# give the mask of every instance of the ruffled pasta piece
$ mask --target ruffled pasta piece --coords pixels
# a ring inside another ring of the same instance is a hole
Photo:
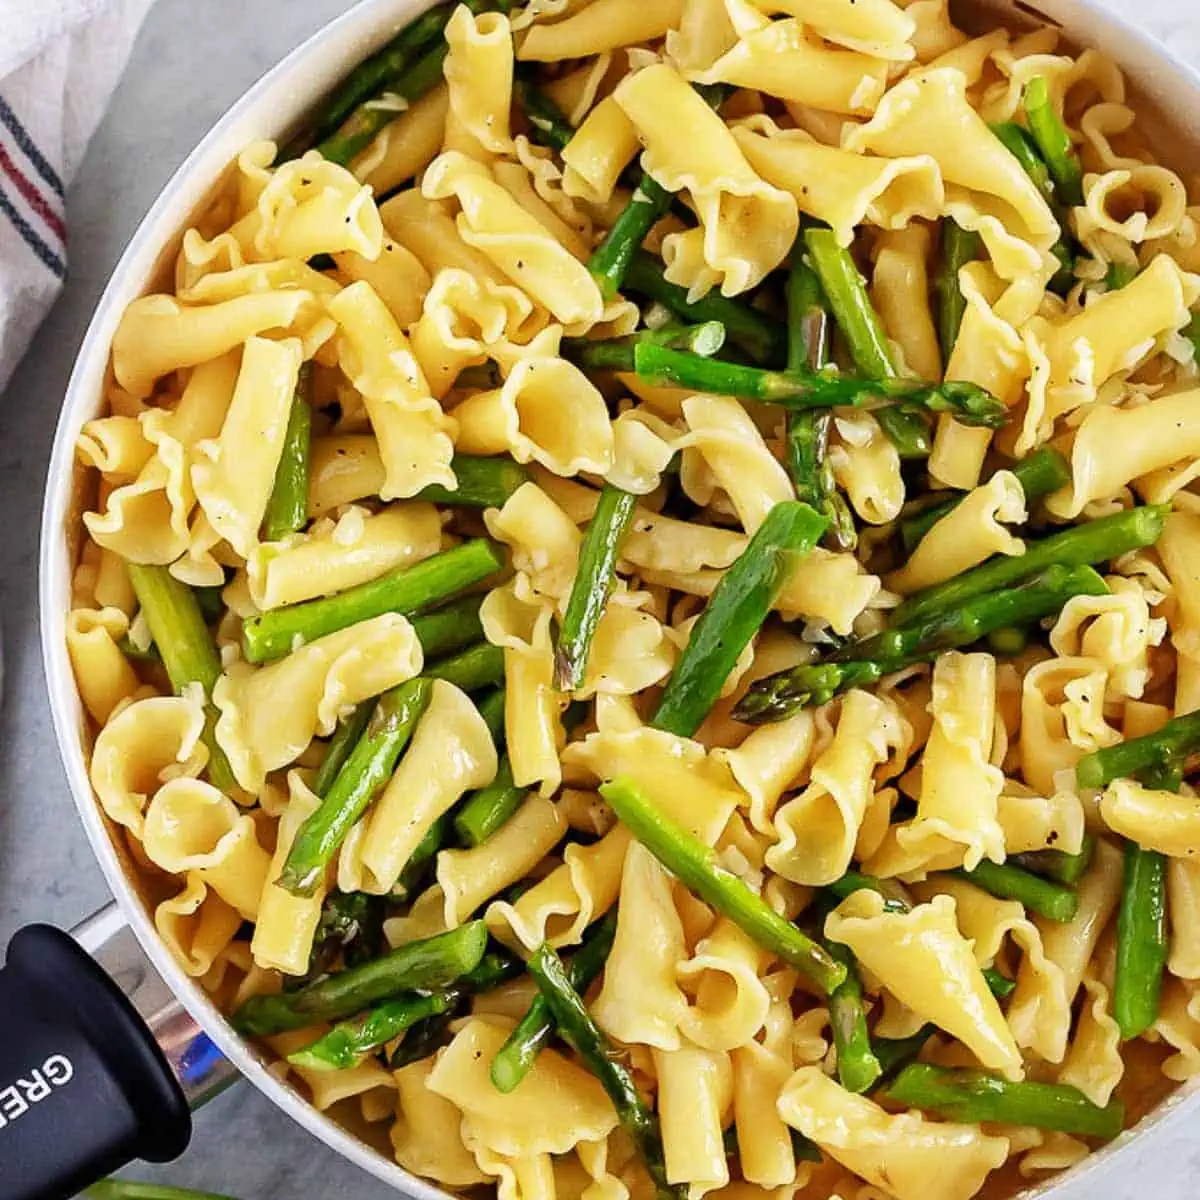
[[[250,598],[259,610],[267,610],[343,591],[373,579],[397,567],[414,564],[438,552],[441,546],[441,521],[434,505],[422,502],[392,504],[375,515],[361,508],[351,508],[338,519],[285,542],[259,544],[246,562]]]
[[[1071,452],[1072,483],[1046,499],[1047,506],[1057,517],[1076,518],[1089,503],[1114,496],[1130,481],[1173,463],[1200,455],[1200,420],[1197,416],[1199,391],[1186,391],[1154,399],[1135,408],[1117,409],[1098,405],[1089,410],[1079,427]]]
[[[311,323],[319,300],[310,292],[299,290],[256,292],[211,305],[184,306],[168,295],[149,295],[134,301],[127,307],[113,341],[113,369],[120,386],[138,398],[149,396],[157,380],[172,371],[216,359],[266,331],[299,332]],[[315,350],[315,346],[306,345],[306,350]]]
[[[761,1043],[751,1041],[733,1050],[730,1055],[733,1072],[733,1104],[741,1173],[747,1182],[763,1188],[786,1187],[797,1181],[797,1167],[788,1126],[777,1111],[776,1101],[792,1072],[790,1056],[776,1052]]]
[[[476,16],[469,9],[459,6],[446,26],[445,35],[450,51],[443,68],[449,91],[450,112],[457,124],[489,154],[501,155],[511,151],[512,141],[509,130],[513,75],[513,45],[508,19],[503,13],[487,12]]]
[[[737,34],[729,17],[724,0],[685,0],[678,27],[667,32],[665,42],[666,59],[685,75],[708,68],[737,41]]]
[[[640,725],[627,729],[601,729],[579,742],[572,742],[563,752],[563,764],[583,768],[601,780],[628,775],[653,798],[656,805],[709,846],[714,845],[743,796],[726,764],[695,741]]]
[[[352,171],[360,181],[371,187],[376,196],[388,195],[423,171],[440,151],[449,108],[449,89],[443,81],[411,103],[408,108],[389,123],[351,164]]]
[[[635,513],[629,532],[621,548],[621,557],[624,564],[640,573],[647,570],[687,575],[710,567],[725,568],[731,565],[745,549],[748,540],[737,532],[717,526],[693,524],[640,508]]]
[[[487,529],[492,537],[510,547],[513,569],[525,573],[534,590],[552,601],[560,610],[565,607],[576,570],[582,536],[572,519],[535,482],[527,482],[517,489],[499,510],[486,510],[484,518]]]
[[[653,1056],[657,1079],[657,1101],[667,1180],[673,1184],[686,1186],[688,1200],[695,1200],[729,1182],[729,1166],[722,1139],[723,1118],[732,1101],[733,1089],[732,1070],[728,1054],[685,1044],[674,1050],[654,1049]]]
[[[855,51],[834,48],[807,32],[804,23],[794,18],[770,20],[747,0],[727,0],[727,7],[740,39],[708,68],[694,76],[703,83],[727,83],[826,111],[863,115],[872,113],[886,89],[889,63],[884,59]]]
[[[680,1030],[686,1038],[707,1050],[730,1051],[753,1040],[766,1020],[771,998],[759,974],[765,963],[765,955],[739,927],[726,919],[720,919],[710,934],[698,943],[692,957],[677,966],[677,980],[694,998],[680,1022]]]
[[[301,258],[281,258],[267,262],[235,265],[226,270],[212,271],[186,286],[179,286],[176,298],[186,304],[217,304],[250,294],[298,289],[310,292],[323,300],[337,293],[339,285],[334,279],[315,270]]]
[[[387,1103],[379,1094],[386,1096],[395,1089],[392,1074],[375,1059],[369,1058],[356,1066],[333,1071],[298,1067],[289,1068],[307,1087],[313,1107],[323,1113],[340,1102],[356,1098],[369,1102],[372,1109],[377,1102]],[[275,1052],[282,1057],[301,1049],[312,1040],[309,1031],[296,1031],[268,1039],[268,1043]]]
[[[562,151],[564,167],[562,186],[567,196],[596,204],[606,204],[612,197],[620,175],[638,152],[639,144],[636,128],[613,97],[609,95],[595,106],[577,129]]]
[[[1148,655],[1150,648],[1161,643],[1166,631],[1166,620],[1152,617],[1146,593],[1136,580],[1114,575],[1107,578],[1109,594],[1101,597],[1073,596],[1061,611],[1050,634],[1050,645],[1059,656],[1092,658],[1107,671],[1107,699],[1137,698],[1142,695],[1149,675]]]
[[[561,172],[552,159],[552,151],[534,145],[522,134],[516,141],[519,162],[496,162],[492,164],[492,175],[525,211],[531,215],[576,259],[585,263],[591,254],[592,220],[561,191]],[[620,310],[610,306],[606,311],[606,320],[613,320]],[[631,315],[631,328],[637,325],[638,315]]]
[[[798,1069],[787,1082],[778,1100],[778,1111],[786,1122],[812,1140],[834,1159],[896,1200],[971,1200],[990,1172],[1003,1164],[1009,1155],[1009,1140],[985,1134],[977,1125],[933,1122],[914,1111],[892,1115],[868,1099],[846,1091],[818,1067],[808,1066]]]
[[[755,0],[756,6],[768,13],[785,12],[798,19],[827,41],[874,56],[906,63],[914,56],[910,44],[918,28],[912,16],[890,0]]]
[[[563,863],[512,903],[497,900],[487,908],[486,919],[492,934],[508,944],[516,943],[533,952],[544,940],[556,947],[578,944],[589,924],[609,910],[617,899],[621,885],[623,865],[632,837],[624,826],[618,824],[593,844],[570,843],[563,852]]]
[[[157,790],[146,811],[141,840],[146,856],[157,866],[173,874],[195,873],[245,920],[256,921],[261,896],[271,863],[270,855],[257,843],[255,821],[213,786],[198,779],[176,777]]]
[[[1060,771],[1073,768],[1083,755],[1120,740],[1120,735],[1104,721],[1104,702],[1107,675],[1099,664],[1088,658],[1057,658],[1037,664],[1025,675],[1022,687],[1020,745],[1022,772],[1026,781],[1037,791],[1047,795],[1055,791],[1055,778]]]
[[[454,414],[459,426],[457,445],[462,453],[489,455],[508,453],[521,463],[537,462],[555,474],[567,477],[583,472],[605,475],[612,468],[614,448],[613,432],[604,398],[581,370],[558,356],[537,355],[520,359],[513,367],[501,388],[474,394],[457,406]]]
[[[594,0],[561,20],[551,24],[537,24],[529,28],[517,51],[520,61],[554,62],[584,57],[660,38],[679,24],[684,0],[649,0],[632,6],[625,0]]]
[[[152,794],[169,778],[198,776],[208,761],[208,753],[200,739],[205,720],[202,689],[194,685],[177,697],[151,697],[134,701],[112,716],[96,737],[88,774],[106,816],[141,837],[144,823],[144,812]]]
[[[1059,979],[1051,973],[1037,973],[1027,958],[1022,962],[1007,1010],[1009,1023],[1018,1044],[1052,1063],[1062,1063],[1066,1053],[1074,999],[1101,936],[1118,903],[1122,882],[1122,854],[1105,840],[1098,841],[1092,867],[1078,886],[1079,903],[1075,918],[1064,924],[1036,918],[1046,959],[1058,969]]]
[[[346,376],[363,396],[385,470],[385,479],[379,494],[383,500],[412,496],[422,488],[435,483],[453,489],[456,480],[449,464],[454,450],[455,419],[446,416],[435,399],[408,342],[392,314],[368,283],[361,282],[350,285],[329,303],[329,310],[341,329],[337,344],[339,363]]]
[[[1005,279],[1042,271],[1044,256],[1058,238],[1059,228],[1046,201],[1017,162],[992,135],[965,95],[966,78],[957,69],[930,69],[893,87],[884,97],[870,122],[850,132],[844,148],[856,152],[872,152],[891,158],[925,154],[935,158],[947,187],[945,208],[963,228],[978,230],[986,243],[996,271]]]
[[[512,584],[493,590],[484,601],[480,614],[487,641],[503,648],[506,680],[505,733],[514,782],[523,787],[538,784],[542,795],[550,796],[558,787],[563,776],[558,754],[566,738],[561,719],[560,695],[553,686],[554,652],[550,634],[552,607],[534,595],[519,594],[524,577],[518,574]]]
[[[729,397],[697,395],[683,402],[683,414],[692,435],[691,441],[700,451],[718,483],[729,497],[746,532],[753,535],[776,503],[794,499],[795,493],[787,473],[771,453],[760,431],[738,400]]]
[[[1167,866],[1168,910],[1171,915],[1170,926],[1170,948],[1167,968],[1175,977],[1186,979],[1200,979],[1200,863],[1189,859],[1176,857],[1169,860]]]
[[[1117,779],[1107,786],[1100,799],[1100,813],[1108,828],[1145,848],[1173,857],[1191,858],[1200,853],[1200,798],[1164,790],[1145,787],[1133,779]]]
[[[757,833],[774,837],[773,817],[784,792],[793,784],[809,761],[816,741],[816,720],[811,712],[803,710],[786,720],[757,728],[735,749],[714,751],[714,756],[727,764],[746,797],[745,807],[752,827]]]
[[[972,870],[985,858],[1001,863],[1005,856],[1004,832],[998,821],[998,801],[1004,782],[1003,773],[989,762],[996,710],[996,662],[990,654],[963,654],[952,650],[939,657],[934,666],[931,708],[934,721],[921,763],[921,785],[917,816],[912,823],[897,830],[897,841],[911,849],[927,846],[937,847],[943,839],[966,846],[962,865]]]
[[[1105,294],[1065,320],[1055,324],[1043,319],[1034,322],[1030,329],[1047,361],[1042,420],[1047,422],[1095,399],[1099,388],[1117,372],[1131,370],[1153,350],[1158,339],[1186,325],[1190,308],[1200,297],[1200,276],[1187,274],[1167,255],[1159,255],[1128,286]],[[1176,461],[1168,457],[1145,470]],[[1106,497],[1113,493],[1105,491],[1087,499]]]
[[[430,289],[432,281],[430,275],[418,258],[401,244],[385,236],[379,256],[372,260],[353,252],[342,252],[334,257],[339,271],[350,283],[364,281],[374,289],[400,325],[406,327],[419,318],[424,300]]]
[[[319,807],[320,798],[311,791],[298,771],[289,771],[288,776],[289,801],[278,823],[276,847],[270,862],[258,904],[251,949],[255,963],[260,967],[295,976],[305,975],[309,969],[314,938],[320,919],[328,882],[322,880],[310,896],[297,896],[276,882],[302,823]]]
[[[906,913],[886,913],[883,897],[873,892],[856,892],[830,913],[825,922],[826,937],[850,947],[858,961],[897,999],[962,1042],[986,1067],[1003,1072],[1008,1078],[1020,1079],[1024,1072],[1021,1054],[997,1002],[989,990],[972,951],[972,945],[958,930],[955,899],[942,894]]]
[[[900,214],[893,214],[890,220],[882,219],[875,221],[886,229],[877,239],[873,250],[874,264],[870,295],[891,342],[900,349],[906,372],[924,379],[939,379],[942,374],[942,358],[930,302],[930,287],[927,268],[932,234],[927,226],[913,223],[897,229]]]
[[[361,845],[361,864],[370,875],[366,889],[383,895],[391,890],[416,846],[436,820],[468,790],[484,786],[495,777],[498,763],[495,746],[485,722],[467,695],[446,681],[434,680],[430,702],[397,769],[371,811]]]
[[[1024,493],[1018,479],[1009,470],[996,471],[988,482],[975,488],[948,514],[936,523],[921,540],[902,569],[887,576],[886,585],[890,590],[906,595],[945,581],[981,563],[995,554],[1019,555],[1024,553],[1024,542],[1005,527],[1005,523],[1022,525],[1027,517]]]
[[[258,540],[258,532],[273,486],[302,359],[302,347],[296,339],[272,341],[256,337],[247,340],[233,396],[218,438],[197,443],[192,479],[197,499],[216,532],[244,558],[248,558]]]
[[[1185,185],[1176,173],[1161,165],[1139,165],[1110,170],[1098,175],[1089,174],[1084,177],[1084,208],[1077,218],[1078,235],[1082,243],[1089,248],[1095,233],[1106,233],[1135,244],[1154,239],[1169,237],[1177,232],[1186,214],[1187,196]]]
[[[512,286],[477,278],[458,268],[442,268],[425,300],[422,314],[409,331],[413,351],[434,395],[440,399],[451,389],[463,367],[485,362],[488,348],[525,324],[532,312],[532,304],[522,291]]]
[[[829,457],[837,483],[843,488],[855,512],[866,522],[877,525],[888,523],[897,517],[904,502],[905,494],[899,454],[896,448],[883,432],[875,418],[867,413],[835,418],[835,428],[839,435],[836,443],[830,446]]]
[[[354,434],[338,434],[313,438],[310,453],[309,517],[320,518],[333,513],[343,506],[377,495],[385,483],[386,475],[376,439],[372,435]]]
[[[128,482],[136,477],[154,453],[154,446],[145,438],[140,421],[134,416],[111,415],[86,422],[76,440],[76,454],[82,463],[95,468],[115,482]]]
[[[383,227],[369,188],[362,186],[350,171],[312,151],[297,160],[286,163],[272,171],[253,208],[231,231],[251,259],[296,258],[306,260],[320,254],[353,251],[371,259],[378,257],[382,247]]]
[[[1176,611],[1171,621],[1171,641],[1183,658],[1200,659],[1200,514],[1174,511],[1167,516],[1162,533],[1155,547],[1167,574],[1167,585],[1173,595]],[[1191,711],[1191,705],[1182,710]]]
[[[241,914],[210,889],[197,871],[191,871],[182,892],[163,901],[154,909],[154,927],[186,974],[197,980],[207,974],[230,946],[236,933],[242,926]]]
[[[756,285],[785,258],[798,228],[797,206],[791,196],[767,184],[752,170],[724,122],[673,69],[658,63],[625,78],[613,95],[636,127],[645,147],[642,168],[667,191],[687,191],[695,205],[703,231],[703,261],[725,295],[735,295]],[[664,256],[670,261],[669,247],[680,235],[671,234],[664,243]],[[687,140],[677,136],[682,128],[690,131]]]
[[[689,1004],[677,981],[677,967],[687,956],[684,930],[672,898],[671,879],[650,852],[634,841],[626,851],[621,881],[616,935],[605,969],[602,989],[591,1007],[595,1019],[608,1034],[624,1043],[645,1045],[673,1052],[683,1044],[680,1032]]]
[[[509,280],[516,284],[573,333],[582,333],[605,317],[605,307],[597,285],[584,266],[565,248],[496,181],[485,167],[454,151],[442,154],[426,171],[422,185],[423,194],[430,199],[456,198],[462,209],[457,222],[460,236],[469,245],[480,249]]]
[[[773,828],[779,840],[765,852],[766,864],[779,875],[794,882],[814,886],[826,885],[844,874],[851,860],[858,832],[874,792],[874,770],[886,759],[900,732],[896,712],[887,702],[856,688],[844,695],[833,741],[816,757],[807,789],[783,804],[774,815]]]
[[[1162,1073],[1169,1079],[1180,1082],[1190,1079],[1200,1072],[1200,998],[1192,985],[1178,981],[1168,980],[1164,989],[1158,1018],[1153,1027],[1155,1033],[1177,1052],[1162,1063]]]
[[[1111,993],[1112,973],[1110,965],[1093,960],[1088,966],[1082,980],[1085,996],[1070,1046],[1058,1075],[1058,1081],[1077,1088],[1093,1103],[1102,1106],[1108,1103],[1124,1074],[1124,1064],[1121,1053],[1121,1033],[1111,1011]],[[1110,958],[1102,952],[1097,959]]]
[[[117,707],[132,698],[140,686],[140,681],[117,643],[128,633],[129,619],[117,608],[75,609],[68,614],[66,625],[66,642],[80,696],[87,711],[98,724],[103,725]]]
[[[678,649],[673,634],[647,607],[651,599],[648,592],[616,591],[610,599],[594,635],[583,683],[572,694],[579,699],[589,699],[599,694],[616,695],[636,695],[666,679],[677,661]]]
[[[659,488],[676,450],[686,442],[686,435],[681,436],[677,428],[646,407],[635,407],[621,412],[613,423],[614,463],[607,475],[607,481],[639,496],[649,495]]]
[[[459,926],[490,898],[527,875],[553,848],[566,833],[566,821],[556,804],[542,797],[531,794],[495,834],[474,849],[444,850],[437,856],[436,877],[445,901],[444,919],[447,929]]]
[[[287,656],[256,669],[241,664],[222,676],[214,687],[213,700],[220,713],[216,736],[225,750],[240,784],[252,793],[261,789],[267,773],[293,763],[316,735],[329,736],[342,712],[416,675],[422,667],[422,650],[409,621],[398,614],[386,613],[300,646]],[[278,697],[287,697],[287,705],[278,704]]]
[[[467,1188],[487,1182],[487,1178],[476,1164],[474,1156],[464,1145],[461,1134],[461,1111],[453,1102],[427,1086],[436,1060],[426,1058],[407,1065],[394,1073],[398,1091],[397,1118],[389,1133],[394,1155],[400,1165],[415,1174],[455,1188]]]

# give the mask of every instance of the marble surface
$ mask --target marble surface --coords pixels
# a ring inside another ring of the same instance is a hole
[[[61,395],[92,308],[124,245],[169,175],[227,106],[284,54],[347,6],[348,0],[159,0],[137,42],[129,67],[68,198],[71,245],[71,281],[0,402],[0,477],[4,482],[5,525],[0,537],[0,611],[6,672],[0,719],[0,947],[21,924],[42,919],[70,927],[107,899],[106,889],[76,818],[53,742],[36,634],[37,527],[46,462]],[[315,1142],[248,1086],[238,1086],[197,1115],[193,1145],[181,1161],[159,1169],[140,1165],[128,1173],[259,1200],[319,1200],[333,1195],[378,1200],[395,1194]],[[1152,1192],[1158,1200],[1184,1200],[1196,1194],[1200,1149],[1184,1120],[1170,1120],[1125,1152],[1118,1168],[1055,1193],[1056,1199],[1127,1200],[1137,1191]],[[1106,0],[1110,7],[1136,20],[1185,58],[1200,67],[1200,11],[1193,0]]]

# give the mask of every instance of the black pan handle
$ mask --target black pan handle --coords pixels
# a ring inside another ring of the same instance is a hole
[[[6,965],[0,971],[0,1192],[5,1200],[64,1200],[135,1158],[163,1163],[182,1154],[192,1133],[189,1103],[208,1098],[185,1088],[189,1063],[211,1077],[216,1058],[222,1083],[233,1073],[206,1037],[185,1017],[192,1033],[181,1039],[178,1004],[170,1005],[174,1020],[166,1054],[161,1045],[164,1025],[152,1015],[149,1024],[114,981],[71,935],[49,925],[31,925],[19,931],[9,943]],[[133,936],[111,909],[107,924],[136,946]],[[154,975],[159,1005],[166,986]],[[103,945],[96,944],[98,957],[104,962]],[[197,1053],[211,1061],[199,1063]]]

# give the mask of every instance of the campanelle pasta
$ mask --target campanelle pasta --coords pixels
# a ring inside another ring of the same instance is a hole
[[[1075,1163],[1200,1068],[1200,800],[1186,770],[1200,751],[1200,206],[1107,57],[1065,45],[1057,28],[959,30],[944,0],[536,0],[436,7],[359,77],[387,79],[353,108],[322,100],[295,145],[248,145],[115,329],[105,407],[78,432],[80,547],[66,627],[96,796],[172,955],[319,1109],[371,1134],[407,1171],[452,1190],[490,1188],[502,1200],[970,1199],[1003,1196]]]

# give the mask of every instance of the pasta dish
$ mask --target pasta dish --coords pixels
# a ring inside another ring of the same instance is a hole
[[[1115,63],[1046,27],[957,29],[943,0],[476,0],[430,8],[314,105],[292,142],[249,144],[180,237],[157,289],[128,305],[115,336],[103,410],[79,435],[83,527],[67,641],[91,735],[90,781],[169,949],[279,1074],[406,1169],[451,1190],[493,1187],[502,1200],[959,1200],[1010,1195],[1109,1142],[1200,1068],[1200,801],[1186,774],[1200,743],[1200,215]]]

